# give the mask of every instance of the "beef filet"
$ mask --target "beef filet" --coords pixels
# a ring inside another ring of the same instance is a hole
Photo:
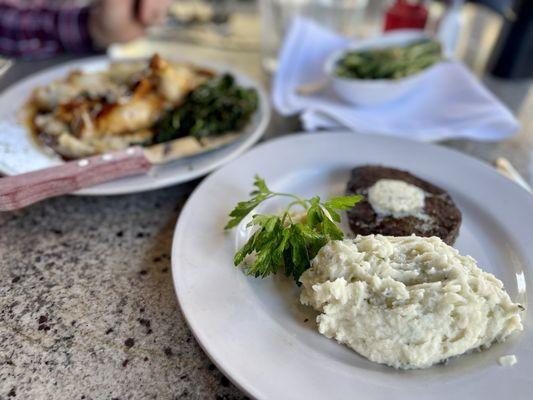
[[[442,189],[405,171],[381,166],[367,165],[354,168],[351,173],[351,177],[347,185],[347,194],[362,194],[365,198],[348,212],[349,225],[353,233],[362,235],[379,234],[390,236],[404,236],[413,234],[424,237],[437,236],[450,245],[454,243],[458,235],[462,218],[461,213],[448,193]],[[418,187],[426,193],[423,212],[428,217],[423,219],[414,216],[409,216],[398,218],[390,216],[378,216],[368,201],[368,189],[380,179],[393,179],[400,180]]]

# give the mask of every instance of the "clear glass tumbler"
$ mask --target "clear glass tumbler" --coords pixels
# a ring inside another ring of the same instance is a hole
[[[304,16],[349,37],[354,37],[366,36],[369,26],[377,27],[376,18],[381,18],[381,11],[385,0],[263,0],[259,0],[261,19],[261,38],[263,67],[271,73],[276,69],[278,52],[286,30],[293,16]]]

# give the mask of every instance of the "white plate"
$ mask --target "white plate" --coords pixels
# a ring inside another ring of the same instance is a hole
[[[198,341],[214,362],[233,382],[250,395],[260,399],[336,399],[343,398],[368,399],[500,399],[512,394],[513,399],[530,399],[533,383],[533,333],[529,326],[532,311],[527,305],[526,288],[531,287],[533,255],[533,196],[483,163],[446,148],[388,137],[358,135],[351,133],[321,133],[289,136],[260,145],[205,179],[189,199],[178,221],[172,249],[172,263],[174,284],[181,308]],[[495,345],[487,351],[454,358],[449,363],[424,370],[400,371],[371,362],[345,347],[321,335],[316,331],[313,312],[297,303],[299,290],[292,281],[278,276],[261,280],[246,276],[231,264],[236,247],[243,242],[242,230],[222,231],[229,212],[237,202],[248,198],[254,174],[259,173],[273,189],[308,196],[317,194],[326,197],[343,193],[351,167],[367,163],[376,163],[406,169],[449,191],[463,213],[463,222],[456,246],[461,253],[473,255],[482,267],[500,278],[513,299],[526,305],[525,331],[505,343]],[[516,354],[519,364],[505,368],[498,365],[497,359],[504,354]]]
[[[1,93],[0,98],[0,172],[10,176],[58,164],[62,162],[59,158],[44,151],[34,141],[21,120],[21,109],[35,87],[46,85],[54,80],[64,78],[69,71],[78,69],[89,72],[106,69],[110,60],[106,57],[93,57],[87,59],[66,63],[43,71],[18,82]],[[270,108],[268,99],[262,87],[256,82],[239,72],[228,68],[206,63],[197,63],[193,60],[184,60],[204,66],[212,70],[221,72],[226,71],[232,73],[241,85],[257,88],[260,100],[260,108],[239,140],[225,147],[200,155],[186,158],[155,167],[147,174],[122,179],[85,189],[76,193],[86,195],[110,195],[132,193],[156,189],[188,181],[206,174],[238,156],[260,139],[268,124],[270,117]]]

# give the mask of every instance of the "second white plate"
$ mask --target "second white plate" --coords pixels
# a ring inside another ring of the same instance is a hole
[[[533,313],[527,305],[526,289],[530,287],[533,261],[533,197],[517,185],[481,162],[446,148],[387,137],[357,135],[350,132],[294,135],[262,144],[208,177],[195,191],[182,212],[176,228],[172,252],[173,279],[181,308],[198,341],[215,363],[230,379],[251,396],[261,399],[338,399],[345,398],[368,399],[501,399],[512,393],[513,399],[529,399],[533,378],[533,334],[528,324]],[[299,288],[290,280],[280,276],[264,279],[249,277],[232,265],[232,257],[243,236],[239,230],[224,232],[223,228],[228,219],[228,214],[237,202],[248,198],[254,174],[260,174],[274,190],[295,193],[305,196],[319,195],[327,197],[343,193],[352,167],[368,163],[379,164],[406,169],[449,191],[463,214],[463,222],[456,246],[462,254],[469,254],[478,260],[480,266],[502,280],[512,299],[526,305],[525,330],[519,335],[486,351],[454,358],[449,363],[424,370],[400,371],[371,362],[345,347],[320,335],[316,329],[314,312],[298,303]],[[516,354],[519,363],[510,369],[499,366],[496,360],[504,354]]]
[[[229,145],[207,153],[178,160],[154,167],[148,174],[125,178],[85,189],[76,193],[86,195],[111,195],[132,193],[156,189],[192,180],[210,172],[238,156],[259,140],[264,133],[270,119],[270,107],[267,95],[258,83],[237,71],[222,66],[205,63],[197,63],[215,71],[232,73],[239,84],[249,87],[253,87],[259,92],[260,107],[243,133],[241,138]],[[80,70],[90,72],[106,69],[110,61],[107,57],[93,57],[63,64],[38,73],[18,82],[1,93],[0,98],[0,172],[9,175],[14,175],[59,164],[62,160],[45,152],[42,147],[36,144],[21,118],[21,110],[35,88],[64,77],[72,70]],[[194,63],[194,60],[182,60]]]

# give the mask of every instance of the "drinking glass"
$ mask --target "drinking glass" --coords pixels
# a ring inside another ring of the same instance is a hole
[[[293,16],[303,16],[313,20],[322,25],[349,37],[358,37],[365,36],[370,26],[378,27],[382,8],[385,0],[263,0],[259,0],[261,19],[261,35],[262,57],[263,66],[267,71],[272,72],[276,69],[277,55],[285,32]]]

